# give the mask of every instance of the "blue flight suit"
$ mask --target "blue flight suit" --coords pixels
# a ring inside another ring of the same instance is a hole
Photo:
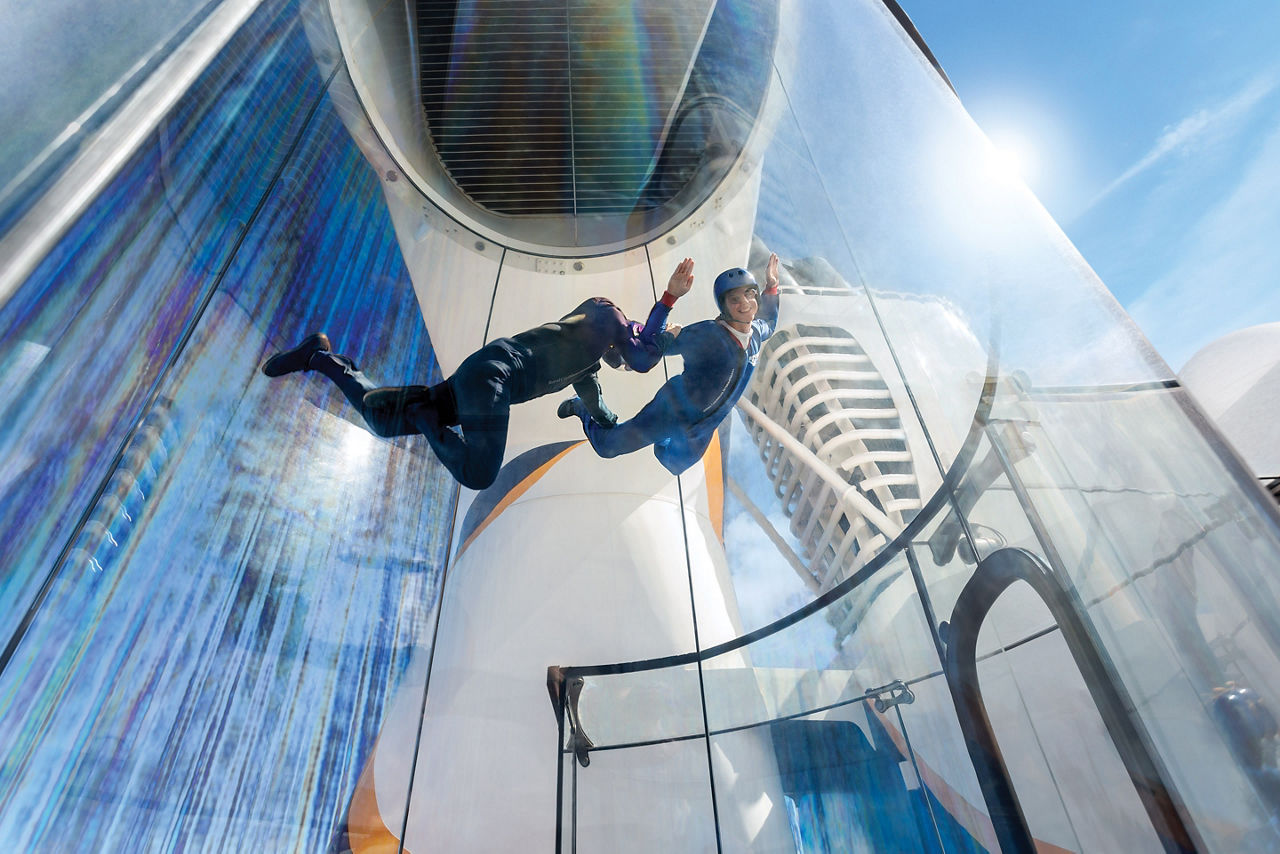
[[[665,353],[680,354],[684,360],[684,372],[668,380],[634,418],[611,428],[604,426],[580,411],[588,441],[599,455],[608,459],[653,445],[655,456],[664,467],[677,476],[702,458],[716,429],[746,388],[763,344],[775,329],[780,301],[776,289],[759,294],[759,309],[745,348],[721,320],[706,320],[684,327],[676,337],[663,333],[658,342]]]

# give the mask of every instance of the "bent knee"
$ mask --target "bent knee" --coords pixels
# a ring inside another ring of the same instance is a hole
[[[588,438],[592,447],[598,456],[604,458],[611,459],[626,453],[627,449],[618,446],[612,443],[605,441],[599,441],[596,435],[588,431]]]
[[[463,487],[480,492],[492,485],[497,479],[501,467],[500,464],[495,466],[486,466],[466,470],[456,474],[456,478]]]

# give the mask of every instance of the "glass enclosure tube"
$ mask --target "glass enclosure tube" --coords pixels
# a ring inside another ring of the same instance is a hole
[[[1280,608],[1270,570],[1280,557],[1277,515],[1130,321],[1025,188],[995,165],[990,146],[884,4],[868,3],[793,6],[784,14],[756,234],[785,260],[783,343],[761,367],[731,432],[725,546],[750,635],[677,661],[565,671],[585,679],[578,713],[600,756],[704,741],[707,783],[720,817],[751,815],[745,796],[786,806],[796,850],[972,850],[1050,843],[1072,850],[1267,850],[1277,843],[1276,726]],[[852,398],[871,399],[872,381],[840,382],[873,366],[910,455],[910,472],[866,462],[890,441],[883,425],[853,415]],[[902,806],[895,837],[833,794],[855,790]],[[757,609],[751,601],[764,568],[799,579],[805,592]],[[632,705],[629,684],[642,682],[671,703],[663,716]],[[1014,579],[973,616],[980,590],[1003,565]],[[591,770],[566,759],[566,796],[592,786]],[[827,471],[844,472],[872,507],[836,495]],[[909,474],[918,502],[876,488]],[[956,664],[959,627],[973,632],[971,665]],[[823,439],[818,421],[843,418],[849,425],[838,439]],[[902,773],[881,778],[868,770],[877,761]],[[720,827],[723,851],[744,831]],[[814,757],[839,755],[838,774]],[[749,756],[748,787],[734,752]],[[701,707],[682,708],[679,698],[695,695]]]
[[[1041,843],[1071,850],[1269,851],[1276,845],[1280,619],[1274,570],[1280,550],[1276,513],[1038,203],[990,157],[991,148],[891,9],[881,1],[781,3],[766,100],[733,127],[731,182],[755,220],[734,252],[757,270],[772,250],[782,257],[783,316],[724,433],[722,527],[705,544],[730,586],[739,633],[663,659],[606,665],[570,660],[551,683],[560,723],[557,819],[562,850],[1025,850]],[[7,745],[1,820],[24,846],[60,848],[109,823],[103,846],[144,847],[156,838],[264,849],[321,845],[335,829],[385,708],[424,708],[437,602],[459,493],[420,447],[376,445],[324,391],[267,389],[256,359],[341,314],[343,338],[392,375],[440,378],[414,286],[381,194],[412,193],[395,170],[363,163],[335,106],[336,53],[317,66],[296,3],[264,2],[76,223],[0,307],[0,346],[12,373],[1,442],[9,452],[0,624],[7,639],[0,738]],[[661,253],[711,246],[727,228],[715,203],[653,238]],[[469,232],[458,253],[478,269],[508,249]],[[452,290],[430,322],[461,327],[463,302],[492,309]],[[692,517],[694,479],[684,477],[660,498]],[[701,639],[713,636],[705,601],[675,602],[679,620],[701,613]],[[661,570],[690,559],[675,536],[662,537]],[[156,33],[198,25],[205,7],[195,4]],[[529,256],[507,281],[532,282],[546,258]],[[408,794],[379,820],[407,825]],[[189,791],[168,776],[194,769],[201,779]],[[276,776],[245,772],[285,754]],[[648,245],[631,272],[653,277]],[[187,790],[196,805],[151,797]]]

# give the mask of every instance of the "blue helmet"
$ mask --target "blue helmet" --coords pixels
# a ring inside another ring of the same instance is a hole
[[[751,272],[743,268],[731,268],[718,275],[714,282],[713,293],[716,303],[723,314],[725,310],[724,299],[727,293],[737,288],[748,287],[758,288],[757,281]]]

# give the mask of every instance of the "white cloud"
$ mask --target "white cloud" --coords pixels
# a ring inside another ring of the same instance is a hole
[[[1255,106],[1273,92],[1279,83],[1275,74],[1269,74],[1255,79],[1243,89],[1216,107],[1199,110],[1171,127],[1166,128],[1150,151],[1127,169],[1093,198],[1081,213],[1094,207],[1120,187],[1171,155],[1184,150],[1249,114]]]
[[[1280,122],[1274,123],[1260,135],[1260,144],[1254,145],[1252,159],[1238,171],[1238,179],[1215,200],[1194,202],[1204,208],[1168,261],[1167,270],[1130,304],[1129,311],[1171,366],[1180,367],[1198,348],[1227,332],[1259,323],[1280,320],[1280,248],[1275,237],[1280,233]]]

